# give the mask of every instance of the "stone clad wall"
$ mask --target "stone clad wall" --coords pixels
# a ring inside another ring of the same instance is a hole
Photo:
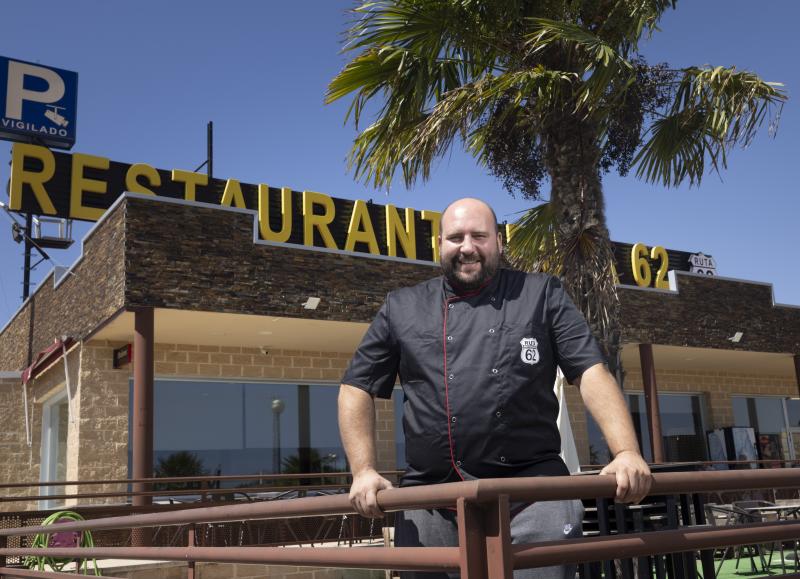
[[[123,307],[125,275],[124,234],[124,207],[118,205],[83,243],[84,255],[68,277],[55,289],[52,274],[46,276],[32,296],[0,334],[0,370],[19,371],[28,365],[29,359],[48,346],[56,339],[65,335],[81,340]]]
[[[23,391],[21,379],[7,379],[0,381],[0,445],[0,484],[37,482],[40,477],[40,458],[42,435],[42,421],[44,405],[55,396],[65,392],[66,376],[63,361],[60,359],[41,375],[28,384],[27,389],[32,445],[28,446],[26,438]],[[68,424],[67,445],[67,478],[77,477],[78,450],[80,403],[79,371],[80,363],[80,347],[75,347],[68,353],[67,364],[69,369],[73,404],[74,421]],[[0,510],[6,511],[36,508],[37,504],[0,503]],[[12,496],[31,496],[39,493],[36,488],[2,491]]]
[[[112,361],[113,348],[122,345],[101,341],[92,341],[84,344],[81,371],[81,412],[78,464],[74,466],[77,480],[115,480],[126,479],[128,475],[129,385],[132,370],[128,366],[114,371]],[[109,484],[99,485],[81,485],[76,492],[87,493],[119,492],[126,490],[127,484]],[[106,497],[90,500],[82,499],[80,504],[103,504],[124,502],[124,497]]]
[[[800,354],[800,307],[773,305],[772,289],[769,285],[677,272],[678,292],[673,293],[620,288],[622,343],[645,343],[733,350]],[[737,331],[745,332],[739,344],[728,340]]]
[[[389,291],[440,275],[437,267],[390,260],[361,257],[253,243],[253,215],[228,211],[130,198],[123,202],[127,207],[126,238],[127,278],[125,291],[127,306],[150,306],[186,310],[211,311],[358,322],[370,322]],[[310,296],[321,297],[321,302],[317,310],[304,310],[301,304]]]
[[[28,464],[32,462],[29,449],[26,442],[26,434],[24,420],[22,387],[20,378],[0,378],[0,457],[0,484],[4,484],[34,480]],[[5,496],[24,496],[28,494],[25,490],[8,489],[2,491]],[[3,504],[0,504],[0,510],[5,510]]]

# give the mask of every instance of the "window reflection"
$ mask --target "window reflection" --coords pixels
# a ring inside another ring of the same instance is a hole
[[[154,468],[159,476],[182,476],[330,472],[346,471],[348,467],[339,434],[336,407],[338,390],[335,386],[165,380],[156,380],[154,395]],[[241,482],[235,481],[229,486],[238,486]]]
[[[793,458],[794,450],[791,440],[792,435],[789,430],[789,424],[800,424],[800,417],[798,411],[797,400],[786,400],[774,397],[733,397],[733,405],[735,426],[751,427],[755,430],[759,456],[763,460],[775,462],[762,463],[762,467],[780,467],[782,460],[789,460]],[[787,426],[787,416],[789,421]]]
[[[701,395],[691,394],[675,394],[661,393],[659,397],[659,403],[664,454],[664,460],[671,462],[686,462],[706,460],[707,452],[705,437],[704,401]],[[646,460],[653,461],[649,425],[644,395],[637,393],[626,393],[626,398],[640,447]],[[590,460],[592,464],[601,465],[606,464],[612,459],[607,445],[594,418],[588,415],[588,429],[590,448]]]

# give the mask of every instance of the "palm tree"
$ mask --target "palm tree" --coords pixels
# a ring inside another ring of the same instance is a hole
[[[407,187],[430,176],[431,164],[458,141],[504,183],[506,190],[542,202],[541,185],[549,180],[550,199],[528,211],[516,225],[508,253],[513,264],[525,269],[546,270],[560,276],[579,308],[583,311],[616,367],[618,303],[612,270],[612,253],[604,212],[602,174],[614,168],[623,175],[634,168],[636,176],[648,182],[674,186],[687,180],[697,185],[708,171],[726,168],[727,153],[734,144],[747,145],[766,119],[776,118],[786,97],[779,84],[765,82],[753,73],[720,67],[669,68],[666,64],[650,66],[638,52],[639,39],[653,32],[664,11],[675,6],[674,0],[365,0],[355,9],[345,50],[356,55],[329,84],[326,103],[353,95],[347,118],[352,117],[358,131],[348,160],[356,178],[381,189],[390,185],[399,167]],[[361,122],[367,111],[374,112],[378,103],[374,121],[361,131]]]
[[[158,463],[154,469],[154,477],[159,478],[184,477],[195,477],[208,475],[203,462],[203,461],[193,453],[188,451],[179,451],[158,459]],[[154,490],[178,490],[196,488],[200,488],[200,483],[196,482],[176,483],[154,484]]]
[[[306,457],[302,457],[298,454],[284,458],[282,464],[282,473],[287,474],[329,473],[342,472],[337,468],[335,463],[336,455],[330,454],[323,456],[317,448],[308,448]],[[318,480],[320,484],[336,484],[340,480],[335,478],[323,478]],[[283,485],[298,485],[303,484],[300,479],[282,480]]]

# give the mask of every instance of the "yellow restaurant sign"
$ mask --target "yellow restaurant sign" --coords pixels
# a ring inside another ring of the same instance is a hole
[[[175,169],[168,172],[143,163],[127,164],[113,162],[108,158],[80,153],[68,154],[29,144],[13,144],[9,194],[10,210],[87,221],[97,221],[117,198],[126,191],[248,209],[257,211],[260,237],[269,242],[296,244],[371,255],[437,262],[440,212],[374,204],[368,201],[339,199],[318,192],[302,191],[243,183],[235,179],[209,179],[205,174]]]
[[[9,193],[11,210],[21,212],[95,222],[125,191],[252,210],[257,213],[259,236],[267,242],[346,252],[375,257],[404,259],[427,263],[439,261],[438,241],[441,212],[375,204],[370,201],[335,198],[322,193],[271,187],[265,184],[247,184],[235,179],[210,179],[205,174],[182,170],[162,170],[143,163],[127,164],[88,154],[55,152],[40,146],[16,143],[13,147]],[[668,290],[667,272],[672,269],[695,271],[691,263],[699,254],[670,250],[657,246],[649,248],[640,243],[633,245],[615,242],[616,274],[620,283]],[[505,238],[510,237],[513,225],[504,227]],[[705,267],[704,274],[713,275],[716,271]],[[713,261],[710,256],[702,256],[708,261]]]

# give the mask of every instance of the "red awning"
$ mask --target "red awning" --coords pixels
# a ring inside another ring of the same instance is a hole
[[[23,370],[22,375],[22,381],[25,385],[62,356],[63,352],[71,348],[76,342],[74,338],[66,337],[64,340],[56,339],[53,344],[44,349],[37,354],[32,364]]]

